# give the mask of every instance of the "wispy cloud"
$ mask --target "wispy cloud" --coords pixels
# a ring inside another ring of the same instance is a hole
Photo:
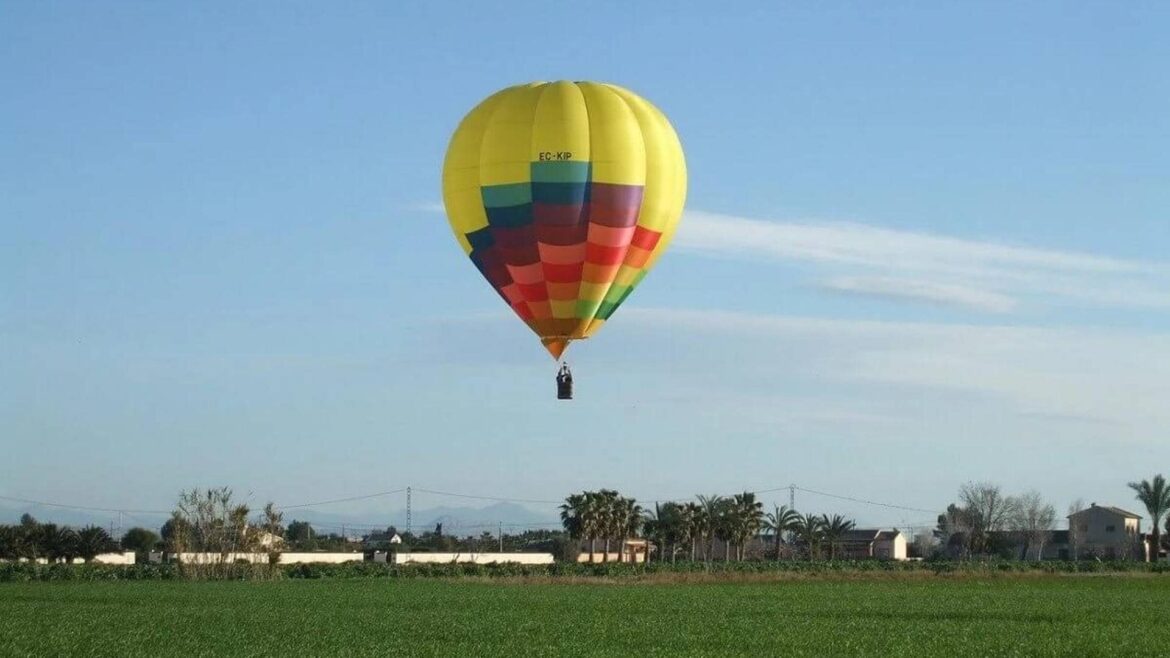
[[[826,279],[821,286],[830,291],[895,299],[922,301],[950,305],[956,305],[993,313],[1003,313],[1015,310],[1019,301],[1007,295],[960,285],[948,284],[919,279],[875,276],[842,276]]]
[[[840,292],[957,305],[981,311],[1003,313],[1029,303],[1068,305],[1170,309],[1170,263],[1137,261],[1082,253],[1008,245],[989,241],[971,240],[843,222],[769,221],[689,210],[676,239],[677,248],[722,257],[777,260],[813,268],[813,275],[819,287]]]
[[[916,408],[929,399],[938,404],[953,403],[969,414],[978,400],[992,401],[1003,417],[1076,419],[1121,428],[1115,436],[1150,441],[1170,423],[1170,410],[1164,402],[1170,397],[1170,334],[1069,327],[1031,327],[905,322],[859,321],[700,310],[623,308],[623,321],[651,330],[670,325],[676,345],[660,348],[671,354],[696,354],[689,344],[703,345],[724,370],[734,370],[734,380],[751,380],[762,370],[775,370],[789,386],[800,381],[799,390],[827,389],[831,395],[870,402],[889,397]],[[750,358],[728,358],[728,349],[735,354],[750,354]]]

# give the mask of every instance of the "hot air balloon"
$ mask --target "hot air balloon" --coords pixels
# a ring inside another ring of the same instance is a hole
[[[685,200],[686,167],[679,139],[666,117],[653,105],[626,89],[605,83],[560,81],[524,84],[503,89],[477,105],[461,122],[448,145],[443,172],[443,199],[449,222],[458,242],[477,269],[512,309],[537,335],[554,359],[560,359],[571,341],[588,338],[609,320],[663,253],[677,228]]]

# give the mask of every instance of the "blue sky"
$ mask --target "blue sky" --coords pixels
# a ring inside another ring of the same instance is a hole
[[[604,485],[648,499],[799,484],[813,489],[931,509],[945,505],[965,480],[993,480],[1013,492],[1036,487],[1062,511],[1074,497],[1134,507],[1124,483],[1170,467],[1170,89],[1163,3],[929,3],[712,6],[671,11],[646,3],[547,4],[258,3],[189,6],[148,3],[11,3],[0,10],[0,437],[0,495],[133,508],[167,507],[180,487],[229,484],[260,502],[334,498],[406,486],[541,499]],[[495,89],[520,82],[563,78],[611,81],[633,89],[666,111],[682,138],[690,173],[687,212],[673,249],[597,338],[570,351],[580,391],[572,405],[552,400],[554,365],[461,255],[441,214],[439,172],[448,137],[463,114]],[[807,511],[849,512],[865,523],[911,523],[924,516],[809,496],[797,501]],[[350,509],[376,515],[388,502],[374,500]]]

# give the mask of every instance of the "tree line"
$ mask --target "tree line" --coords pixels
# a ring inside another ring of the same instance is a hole
[[[562,526],[571,538],[589,542],[589,562],[596,560],[598,542],[602,543],[602,561],[608,561],[612,542],[618,543],[617,561],[625,560],[622,546],[627,539],[638,537],[640,533],[654,545],[660,560],[677,561],[681,554],[684,559],[710,561],[715,558],[716,541],[723,543],[723,561],[744,560],[748,543],[766,530],[770,532],[775,558],[803,556],[817,560],[826,552],[830,560],[836,557],[844,537],[856,524],[841,515],[803,515],[787,506],[774,506],[773,512],[765,512],[764,507],[752,491],[729,496],[698,495],[695,502],[676,502],[656,503],[652,510],[644,509],[634,499],[625,497],[615,490],[602,489],[569,495],[560,507]]]
[[[564,560],[576,560],[576,544],[587,542],[590,560],[608,561],[616,541],[618,562],[627,559],[621,547],[627,539],[643,537],[654,546],[653,560],[744,560],[750,543],[765,540],[772,558],[836,559],[854,522],[838,514],[802,514],[781,504],[767,511],[750,491],[730,496],[700,495],[692,502],[656,502],[651,510],[609,488],[569,495],[560,506],[561,531],[529,530],[519,533],[459,537],[443,532],[442,524],[419,535],[392,527],[363,536],[362,549],[454,552],[531,551],[550,552]],[[282,513],[270,501],[251,522],[252,509],[234,501],[229,488],[182,491],[174,511],[159,533],[140,527],[131,528],[117,541],[101,526],[72,527],[40,522],[26,513],[16,525],[0,525],[0,560],[90,561],[99,554],[125,550],[144,556],[149,552],[213,554],[225,561],[240,553],[265,553],[274,565],[282,551],[354,551],[354,542],[337,534],[318,534],[308,522],[294,520],[285,527]],[[912,538],[911,553],[920,557],[959,558],[990,556],[1040,559],[1056,528],[1057,510],[1034,490],[1013,497],[992,483],[966,483],[959,488],[958,500],[938,516],[936,526]],[[1161,473],[1151,479],[1127,483],[1153,521],[1149,544],[1164,550],[1162,520],[1170,536],[1170,489]],[[1069,507],[1070,515],[1085,508],[1080,500]],[[1078,531],[1073,527],[1069,533],[1075,551]],[[716,556],[717,543],[722,545],[722,556]],[[389,543],[396,534],[403,543]]]
[[[925,539],[933,539],[936,543],[931,552],[940,557],[963,559],[971,557],[993,556],[1040,560],[1043,556],[1044,548],[1052,539],[1057,523],[1057,510],[1034,490],[1015,496],[1005,494],[999,485],[982,482],[964,484],[960,488],[957,502],[949,505],[938,517],[936,528]],[[1152,522],[1148,540],[1148,559],[1156,559],[1165,548],[1161,524],[1164,518],[1166,531],[1170,534],[1170,489],[1161,473],[1150,479],[1131,482],[1126,484],[1143,506]],[[1076,560],[1083,555],[1098,557],[1093,548],[1084,546],[1085,540],[1080,529],[1070,525],[1068,532],[1069,556]],[[1146,537],[1135,535],[1132,539],[1134,552],[1142,555]],[[1085,509],[1084,501],[1079,499],[1068,506],[1067,516],[1071,516]]]
[[[32,561],[43,559],[52,562],[70,562],[79,559],[89,563],[98,555],[119,551],[120,544],[113,540],[107,531],[100,526],[90,525],[76,529],[51,523],[41,523],[26,512],[16,525],[0,525],[0,559],[11,560],[27,559]]]

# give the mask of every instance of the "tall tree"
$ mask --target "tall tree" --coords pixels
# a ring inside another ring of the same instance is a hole
[[[660,519],[662,515],[662,505],[656,501],[653,509],[648,509],[644,511],[643,530],[644,536],[648,543],[647,558],[649,562],[651,552],[648,546],[654,546],[659,551],[660,559],[665,560],[666,543],[664,538],[665,530]]]
[[[776,559],[780,561],[781,555],[781,546],[784,534],[793,530],[796,522],[799,518],[799,514],[794,510],[784,505],[776,505],[773,512],[767,514],[763,525],[772,532],[776,551]]]
[[[69,562],[78,555],[78,537],[75,531],[67,527],[60,527],[55,524],[40,524],[36,533],[36,540],[39,547],[39,552],[45,556],[51,563],[60,561]]]
[[[186,552],[190,547],[192,532],[190,523],[178,512],[174,512],[171,518],[166,521],[161,528],[160,532],[165,551],[171,554]]]
[[[659,518],[663,526],[664,539],[668,545],[671,563],[677,561],[678,545],[684,539],[684,522],[682,514],[683,506],[676,502],[668,502],[663,504]]]
[[[585,494],[570,494],[560,508],[560,516],[563,528],[572,540],[579,540],[586,538],[585,507],[587,502]],[[594,545],[590,546],[590,562],[593,562]]]
[[[617,513],[621,535],[619,539],[619,562],[623,559],[626,540],[637,537],[643,522],[643,509],[634,498],[629,498],[618,496]],[[631,555],[631,562],[635,557]]]
[[[960,487],[960,500],[966,511],[970,525],[971,549],[976,552],[982,554],[987,552],[989,539],[992,532],[1005,530],[1017,507],[1017,501],[1013,498],[1004,495],[1000,487],[991,483],[974,483],[969,482]]]
[[[285,533],[286,541],[297,550],[311,550],[315,548],[316,533],[309,522],[294,520],[288,524]],[[388,534],[388,538],[394,535]]]
[[[693,562],[697,557],[697,546],[702,537],[701,527],[702,523],[702,508],[694,502],[688,502],[680,507],[679,513],[681,533],[689,545],[689,560]]]
[[[805,544],[808,548],[809,559],[812,560],[819,558],[819,550],[822,538],[822,522],[820,517],[811,514],[807,514],[800,517],[794,524],[794,528],[797,535]]]
[[[723,528],[722,522],[722,514],[724,503],[724,497],[714,494],[709,496],[701,495],[697,496],[702,513],[700,517],[700,528],[707,543],[704,555],[706,561],[710,562],[714,548],[714,541],[717,535],[721,533]]]
[[[933,533],[934,537],[938,539],[943,551],[951,557],[966,558],[970,545],[972,524],[967,510],[954,504],[950,504],[944,513],[939,515],[937,519],[937,526]]]
[[[647,538],[655,542],[659,549],[660,555],[660,560],[666,560],[668,555],[671,562],[675,562],[677,551],[677,545],[684,537],[682,506],[675,502],[660,503],[656,502],[654,510],[645,512],[644,531]]]
[[[30,515],[24,515],[32,520],[31,524],[22,522],[18,525],[0,526],[0,559],[13,560],[23,559],[35,560],[43,556],[40,540],[41,526]]]
[[[126,531],[121,538],[121,546],[123,550],[133,551],[140,555],[144,555],[153,550],[160,540],[159,536],[154,532],[148,529],[140,527],[133,527]]]
[[[623,527],[623,519],[624,513],[619,494],[616,490],[602,489],[597,492],[600,508],[601,523],[603,530],[603,562],[608,562],[610,551],[611,543],[620,532],[620,528]],[[619,547],[619,562],[621,558],[621,551]]]
[[[231,488],[223,487],[182,491],[168,527],[164,526],[164,535],[169,533],[172,538],[168,543],[179,552],[192,551],[209,557],[198,560],[198,564],[183,565],[190,575],[197,575],[203,572],[214,575],[222,575],[229,572],[233,553],[250,553],[256,549],[260,535],[248,523],[249,509],[247,505],[234,503]]]
[[[1051,504],[1047,503],[1037,491],[1029,491],[1016,499],[1016,503],[1012,518],[1010,522],[1012,528],[1022,539],[1022,552],[1021,559],[1027,559],[1029,553],[1035,548],[1036,554],[1036,560],[1041,560],[1044,544],[1050,539],[1056,518],[1056,510]]]
[[[261,527],[265,534],[264,540],[270,566],[276,565],[279,561],[284,540],[283,513],[277,510],[272,502],[268,502],[264,507],[261,519]]]
[[[4,525],[0,527],[0,560],[15,560],[25,557],[26,550],[25,543],[25,539],[27,535],[26,529],[18,525]]]
[[[715,512],[712,529],[714,538],[722,542],[724,549],[724,562],[731,561],[731,548],[738,535],[738,524],[737,511],[734,504],[734,499],[723,497],[719,501]]]
[[[568,534],[575,539],[588,538],[590,545],[590,562],[595,561],[596,543],[599,538],[603,541],[603,561],[608,561],[611,543],[615,540],[619,541],[619,561],[622,557],[626,538],[636,535],[642,524],[642,509],[634,499],[622,497],[616,490],[603,489],[570,495],[560,507],[562,524]]]
[[[754,492],[745,492],[735,495],[733,500],[734,520],[734,532],[737,545],[737,556],[739,561],[743,560],[746,545],[748,541],[757,536],[763,524],[765,516],[762,503],[757,500]]]
[[[1152,521],[1151,539],[1153,544],[1147,558],[1158,559],[1161,546],[1161,538],[1160,525],[1162,517],[1170,510],[1170,489],[1167,488],[1165,480],[1161,474],[1156,474],[1152,481],[1143,480],[1139,482],[1131,482],[1127,485],[1136,492],[1136,497],[1145,507]]]
[[[605,532],[605,517],[603,499],[595,492],[584,492],[581,513],[583,527],[590,544],[590,563],[595,561],[597,539]]]
[[[77,556],[82,558],[86,563],[90,562],[98,555],[116,551],[118,546],[103,527],[91,525],[81,529],[76,534],[76,547]]]
[[[826,514],[821,516],[821,534],[829,548],[829,559],[834,560],[842,538],[845,534],[854,528],[854,522],[851,520],[846,520],[842,515],[836,514],[830,517]]]

